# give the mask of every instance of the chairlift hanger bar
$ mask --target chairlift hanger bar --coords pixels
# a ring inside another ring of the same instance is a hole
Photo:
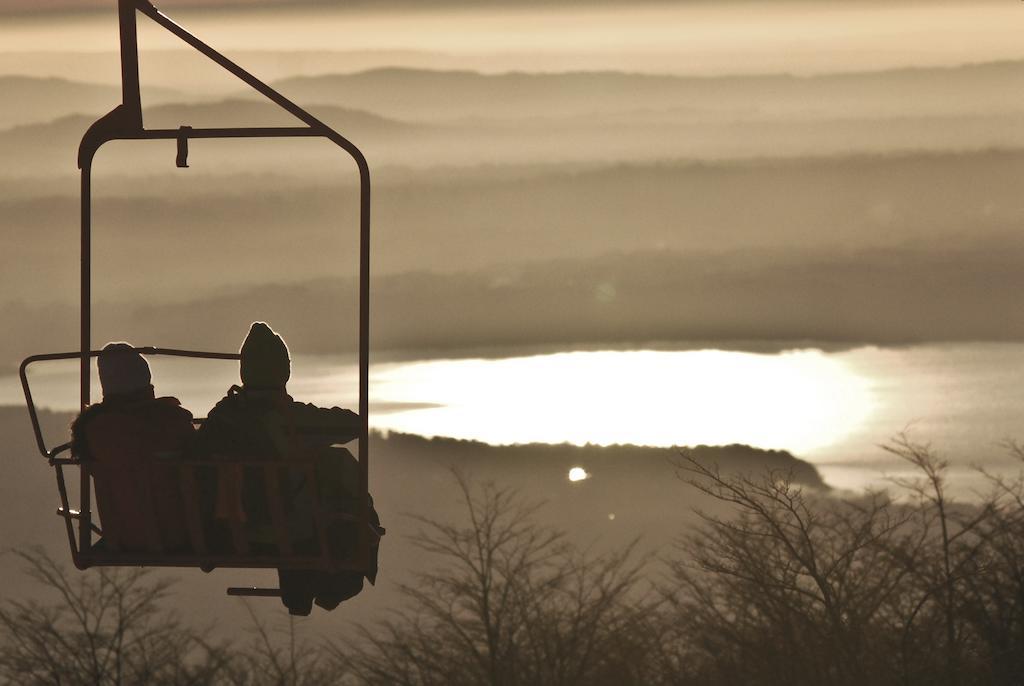
[[[79,167],[84,169],[100,146],[109,140],[123,140],[180,138],[182,130],[146,130],[143,125],[139,76],[136,12],[141,12],[165,29],[304,123],[307,127],[246,127],[195,129],[189,130],[187,136],[197,138],[318,136],[327,138],[348,152],[356,162],[361,176],[366,178],[368,191],[368,163],[359,148],[339,133],[170,19],[147,0],[118,0],[119,8],[121,68],[122,74],[122,104],[93,124],[83,138],[79,153]]]
[[[79,147],[78,164],[81,171],[81,305],[80,350],[75,356],[80,359],[80,410],[84,410],[91,400],[90,381],[91,337],[91,170],[96,151],[107,142],[117,140],[148,140],[171,139],[178,141],[177,166],[187,166],[187,138],[225,138],[324,137],[346,151],[356,164],[360,178],[359,331],[359,492],[368,493],[368,378],[369,354],[370,180],[367,160],[361,151],[349,140],[167,17],[148,0],[118,0],[122,89],[122,103],[92,124],[83,137]],[[305,124],[305,127],[268,127],[145,129],[142,114],[138,61],[137,12],[140,12]],[[81,469],[79,550],[89,550],[91,529],[90,496],[90,477],[87,469]],[[358,549],[367,555],[366,534],[361,528]],[[368,498],[363,498],[361,520],[369,522]],[[58,448],[51,455],[42,443],[35,421],[40,450],[53,461]],[[70,537],[70,518],[66,518]],[[30,395],[25,395],[32,409]],[[59,486],[64,482],[58,473]],[[76,550],[71,548],[78,564]],[[59,474],[61,464],[55,464]]]
[[[298,135],[293,128],[285,127],[209,129],[209,134],[200,137],[219,137],[214,131],[230,132],[229,137],[242,137],[246,136],[265,137],[299,135],[323,136],[345,149],[355,160],[361,171],[367,168],[367,161],[359,148],[314,116],[263,82],[246,70],[195,36],[161,12],[148,0],[119,0],[120,47],[122,80],[122,104],[99,121],[119,125],[116,139],[126,135],[136,138],[151,137],[140,135],[130,136],[133,132],[139,134],[146,133],[143,125],[139,76],[136,12],[140,12],[295,117],[313,131]],[[82,144],[105,141],[87,133]],[[80,167],[84,159],[80,154]]]

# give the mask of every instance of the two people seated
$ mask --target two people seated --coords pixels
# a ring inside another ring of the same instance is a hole
[[[185,513],[174,458],[198,459],[213,466],[196,469],[206,539],[218,550],[229,550],[240,530],[252,555],[280,553],[271,508],[281,506],[293,554],[320,556],[319,527],[326,527],[326,539],[334,557],[350,558],[361,534],[371,538],[371,560],[366,571],[330,573],[305,569],[278,569],[282,600],[292,614],[308,615],[314,601],[328,611],[361,591],[364,578],[375,581],[378,537],[383,533],[370,499],[368,504],[372,531],[361,533],[355,520],[361,512],[358,463],[341,445],[359,436],[360,420],[354,412],[338,408],[325,409],[294,401],[285,389],[290,376],[290,355],[285,341],[261,321],[253,324],[242,346],[240,368],[241,386],[232,386],[198,430],[193,430],[192,416],[174,398],[156,398],[147,362],[127,344],[109,344],[98,358],[104,401],[88,408],[72,426],[74,451],[87,463],[95,479],[98,508],[106,539],[117,549],[149,551],[156,526],[166,549],[189,549]],[[312,483],[307,469],[282,467],[276,470],[280,498],[270,501],[261,461],[285,461],[300,456],[315,463]],[[156,525],[151,517],[139,517],[140,512],[155,512]],[[314,500],[322,505],[315,513]]]

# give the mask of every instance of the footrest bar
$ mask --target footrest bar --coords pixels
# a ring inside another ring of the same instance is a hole
[[[229,587],[227,590],[227,595],[232,596],[261,597],[281,597],[281,589],[246,587]]]
[[[58,507],[56,511],[57,515],[62,518],[69,517],[76,520],[81,521],[81,513],[77,510],[70,509],[66,511],[62,507]],[[100,536],[103,536],[102,530],[94,524],[90,523],[90,527],[93,532]]]

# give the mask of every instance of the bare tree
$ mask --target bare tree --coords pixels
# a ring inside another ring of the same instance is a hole
[[[868,673],[891,671],[894,665],[872,663],[885,660],[886,651],[875,650],[876,630],[885,628],[887,611],[902,589],[907,572],[889,561],[888,550],[906,537],[908,516],[898,511],[883,493],[871,493],[851,501],[813,495],[795,484],[787,473],[768,472],[761,476],[727,475],[684,452],[679,465],[686,480],[700,491],[733,508],[727,516],[702,515],[704,526],[681,541],[679,557],[672,567],[677,585],[671,594],[683,631],[679,640],[686,659],[676,660],[690,671],[682,676],[694,683],[869,684]]]
[[[609,555],[594,555],[571,547],[560,532],[540,526],[535,518],[539,505],[524,502],[516,492],[488,484],[476,487],[457,474],[467,521],[457,525],[416,517],[422,528],[410,542],[438,564],[401,589],[410,607],[391,620],[363,631],[363,647],[336,653],[354,672],[360,683],[417,686],[487,684],[493,686],[651,683],[646,677],[650,612],[654,598],[640,589],[640,577],[646,561],[635,556],[634,545]]]
[[[992,488],[972,503],[952,499],[947,485],[948,465],[928,447],[900,437],[888,448],[913,466],[917,478],[895,480],[903,497],[874,492],[846,498],[797,486],[787,473],[727,474],[684,453],[679,463],[682,477],[730,510],[723,516],[702,515],[702,526],[682,538],[669,565],[669,582],[656,594],[646,584],[653,565],[631,545],[601,554],[571,545],[563,534],[542,522],[539,505],[524,500],[517,492],[456,476],[465,515],[455,524],[416,516],[420,529],[409,543],[422,552],[423,571],[401,589],[406,606],[386,621],[361,629],[361,640],[343,645],[304,637],[295,620],[275,630],[249,607],[254,639],[244,646],[212,643],[161,608],[171,586],[139,570],[98,569],[71,575],[40,552],[19,552],[29,574],[52,593],[49,602],[12,599],[0,606],[0,684],[209,684],[237,686],[301,686],[324,683],[411,686],[742,685],[910,686],[939,684],[1021,686],[1024,673],[1024,471],[1015,477],[985,473]],[[1011,444],[1011,451],[1024,465],[1024,448]]]
[[[982,471],[992,488],[985,502],[987,515],[976,527],[973,533],[975,541],[962,563],[959,609],[963,623],[972,630],[977,648],[984,653],[974,669],[982,672],[988,683],[1004,686],[1020,686],[1024,681],[1024,469],[1013,476]],[[1010,441],[1007,445],[1011,455],[1024,466],[1024,448]]]
[[[1014,478],[987,474],[993,489],[970,503],[952,499],[947,484],[949,465],[930,449],[901,435],[886,448],[914,467],[914,476],[892,480],[901,490],[899,501],[877,492],[850,499],[827,496],[797,488],[787,474],[770,472],[757,477],[724,474],[684,453],[680,465],[684,477],[699,490],[732,507],[727,517],[703,516],[704,526],[681,541],[669,597],[677,610],[664,673],[676,672],[675,683],[712,684],[991,684],[1019,686],[1024,678],[1024,474]],[[1024,462],[1024,449],[1011,445],[1014,454]]]
[[[908,619],[907,630],[919,617],[922,609],[933,603],[939,612],[943,634],[944,683],[957,686],[965,681],[963,663],[965,653],[979,650],[984,643],[968,622],[967,594],[972,588],[976,599],[980,586],[992,582],[993,558],[981,563],[993,552],[1001,556],[1004,552],[991,549],[994,540],[1007,532],[1006,515],[1012,512],[1012,503],[1003,502],[1008,492],[996,492],[975,504],[956,503],[948,493],[948,461],[937,456],[930,445],[916,442],[902,434],[884,448],[914,467],[915,477],[891,479],[914,499],[925,549],[913,558],[902,556],[916,583],[915,593],[920,597]],[[976,682],[979,659],[970,659],[972,677],[965,680]],[[995,480],[997,484],[1009,485],[1003,480]],[[1005,579],[996,583],[1001,589]]]
[[[332,659],[331,652],[323,641],[307,641],[296,624],[302,622],[289,615],[283,627],[272,627],[254,611],[248,600],[243,599],[251,624],[252,639],[248,645],[234,651],[233,659],[222,678],[223,683],[233,686],[316,686],[341,683],[345,676],[345,671],[341,664]]]
[[[161,610],[161,601],[166,597],[171,584],[163,580],[154,580],[146,571],[101,568],[72,576],[40,550],[14,552],[25,561],[27,573],[51,593],[51,601],[8,599],[0,609],[0,682],[14,684],[104,685],[109,684],[160,684],[175,685],[212,683],[224,670],[231,658],[224,646],[211,644],[202,634],[182,626],[178,618]]]

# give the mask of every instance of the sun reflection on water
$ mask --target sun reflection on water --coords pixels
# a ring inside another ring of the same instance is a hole
[[[803,452],[836,443],[868,417],[874,405],[870,384],[839,360],[813,349],[771,355],[711,350],[674,352],[652,351],[573,352],[496,360],[475,359],[443,360],[375,366],[370,393],[376,403],[433,403],[437,406],[378,414],[373,421],[376,428],[421,434],[479,440],[494,444],[537,442],[610,445],[627,443],[659,446],[738,443]]]
[[[579,482],[587,479],[591,476],[583,467],[574,467],[569,470],[567,477],[571,482]]]

